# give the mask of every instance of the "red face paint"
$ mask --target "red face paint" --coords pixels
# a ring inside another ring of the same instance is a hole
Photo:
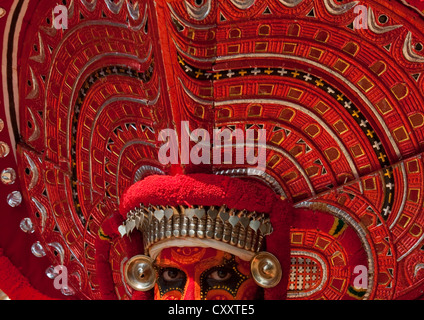
[[[235,256],[225,252],[211,248],[189,247],[175,247],[162,250],[155,262],[155,266],[158,276],[155,288],[155,300],[253,300],[259,298],[261,291],[250,276],[250,262],[242,260]]]

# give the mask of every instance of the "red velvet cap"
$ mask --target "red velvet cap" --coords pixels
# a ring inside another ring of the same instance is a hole
[[[270,214],[275,206],[281,205],[281,199],[269,188],[258,181],[211,174],[198,174],[184,175],[181,174],[173,176],[155,175],[149,176],[128,188],[121,198],[120,203],[120,211],[125,219],[127,212],[141,204],[148,205],[189,205],[220,206],[225,204],[229,208],[233,208],[239,210],[248,209],[246,210]]]

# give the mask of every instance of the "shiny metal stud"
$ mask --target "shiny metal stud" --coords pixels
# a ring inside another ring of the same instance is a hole
[[[12,207],[16,207],[20,205],[22,201],[22,194],[18,191],[14,191],[9,194],[8,193],[7,199],[7,203]]]
[[[156,282],[156,273],[153,266],[153,259],[147,256],[143,255],[136,255],[129,260],[126,264],[124,272],[126,282],[129,286],[138,291],[147,291],[153,289]]]
[[[59,275],[59,272],[56,271],[54,267],[55,266],[50,266],[46,269],[45,273],[47,277],[53,280],[54,279]]]
[[[275,256],[270,253],[266,252],[260,252],[254,256],[251,261],[251,271],[252,277],[258,286],[265,288],[271,288],[276,286],[281,280],[282,275],[282,271],[281,266],[279,260]]]
[[[40,258],[45,256],[46,254],[46,253],[42,244],[38,241],[31,246],[31,251],[33,255]]]
[[[17,176],[15,170],[12,168],[7,168],[3,170],[0,177],[1,182],[6,185],[9,185],[14,184]]]
[[[24,218],[20,223],[20,229],[25,232],[30,234],[34,232],[34,227],[32,222],[30,218]]]
[[[4,158],[9,154],[10,150],[10,149],[6,142],[0,141],[0,158]]]

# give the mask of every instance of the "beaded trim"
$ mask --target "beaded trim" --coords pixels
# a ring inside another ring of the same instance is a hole
[[[205,207],[201,206],[194,206],[190,207],[181,205],[176,207],[172,206],[148,206],[140,205],[127,213],[127,220],[118,228],[121,236],[128,235],[134,230],[139,230],[143,235],[143,240],[145,252],[148,252],[149,248],[156,243],[166,239],[187,237],[212,239],[226,243],[253,252],[260,252],[262,245],[264,236],[269,235],[272,231],[272,227],[268,216],[265,214],[243,210],[228,209],[226,205]]]

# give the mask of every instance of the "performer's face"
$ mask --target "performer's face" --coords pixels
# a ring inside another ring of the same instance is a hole
[[[259,298],[260,291],[258,287],[250,276],[250,262],[244,261],[233,255],[222,251],[210,248],[188,247],[174,247],[162,250],[155,262],[156,269],[158,277],[155,287],[155,300],[253,300]]]

